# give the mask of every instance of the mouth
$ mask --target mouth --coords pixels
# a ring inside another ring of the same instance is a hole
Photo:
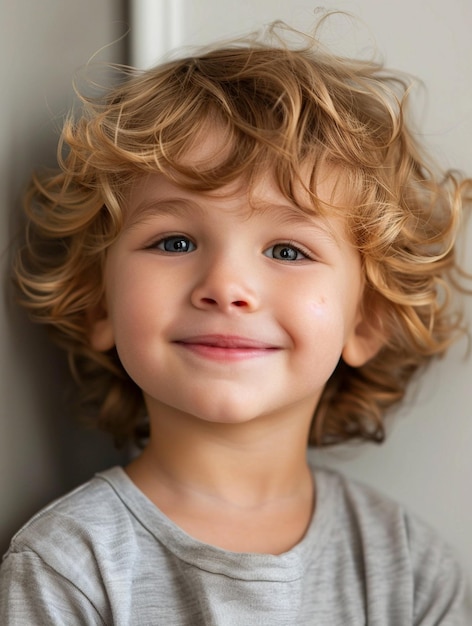
[[[241,360],[265,356],[281,349],[280,347],[272,344],[246,337],[230,335],[205,335],[193,336],[173,342],[184,349],[206,358],[227,361]]]

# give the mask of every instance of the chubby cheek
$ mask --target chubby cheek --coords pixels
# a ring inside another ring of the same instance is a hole
[[[300,348],[305,358],[310,364],[310,370],[319,372],[319,376],[327,380],[336,367],[342,352],[345,340],[345,321],[342,308],[334,303],[332,298],[326,294],[304,300],[304,304],[297,307],[293,317],[293,338]]]
[[[116,348],[121,361],[130,376],[135,380],[143,366],[158,347],[156,340],[161,334],[166,312],[170,309],[166,306],[167,294],[158,289],[152,288],[153,282],[146,281],[145,277],[135,278],[140,275],[130,271],[130,268],[118,268],[116,272],[119,276],[119,289],[111,289],[109,297],[109,308],[111,321],[114,332]]]

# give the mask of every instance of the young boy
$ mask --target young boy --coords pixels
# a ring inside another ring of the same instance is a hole
[[[112,433],[119,444],[135,438],[144,441],[144,451],[126,467],[107,470],[36,515],[15,537],[1,567],[1,624],[149,624],[178,625],[467,624],[465,581],[448,550],[429,529],[396,504],[333,472],[308,466],[305,446],[335,444],[355,439],[382,441],[384,411],[401,399],[414,372],[448,347],[460,328],[450,302],[456,269],[455,242],[470,181],[434,171],[405,123],[406,81],[377,64],[333,57],[308,38],[295,50],[276,39],[232,44],[132,76],[96,102],[84,98],[82,115],[64,125],[61,171],[34,180],[28,199],[27,244],[16,259],[15,277],[34,319],[49,324],[67,353],[88,407],[95,406],[97,426]]]

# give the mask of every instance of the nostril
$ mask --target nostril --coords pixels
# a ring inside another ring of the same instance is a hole
[[[213,307],[221,305],[220,300],[209,297],[201,297],[199,302],[204,305]],[[233,307],[247,307],[249,303],[245,300],[237,300],[231,301],[230,299],[229,305]]]

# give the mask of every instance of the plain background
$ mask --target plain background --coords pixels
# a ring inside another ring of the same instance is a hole
[[[126,51],[122,42],[110,45],[127,31],[127,23],[123,8],[117,0],[0,0],[0,41],[2,94],[0,100],[0,259],[3,281],[0,305],[0,551],[4,550],[12,533],[43,504],[87,478],[96,470],[121,460],[105,437],[81,429],[71,418],[66,390],[68,379],[65,360],[51,345],[44,328],[31,325],[25,315],[12,301],[9,282],[9,243],[15,233],[21,208],[21,196],[33,168],[54,165],[58,134],[63,118],[73,101],[72,76],[101,48],[100,60],[124,61]]]
[[[5,548],[12,532],[43,504],[90,476],[95,471],[124,460],[104,437],[81,429],[69,418],[66,365],[62,356],[50,344],[43,329],[32,326],[11,300],[8,285],[9,242],[16,226],[21,194],[32,167],[53,163],[58,126],[72,100],[71,75],[98,50],[100,60],[125,61],[128,41],[117,41],[132,24],[131,34],[139,45],[131,47],[136,61],[144,65],[157,60],[173,45],[199,45],[249,31],[277,18],[305,31],[315,23],[315,2],[290,0],[135,0],[140,10],[151,2],[155,12],[143,22],[120,2],[109,0],[44,0],[40,4],[21,0],[0,0],[0,46],[3,62],[0,138],[1,262],[6,285],[0,307],[0,549]],[[434,364],[414,387],[402,409],[389,420],[390,439],[383,446],[358,446],[326,453],[310,453],[318,462],[337,466],[350,475],[378,487],[430,522],[451,544],[472,579],[472,359],[465,360],[466,342],[461,342],[444,359]],[[339,17],[325,33],[327,42],[343,53],[366,55],[375,47],[389,65],[423,78],[427,94],[418,91],[417,108],[423,136],[444,166],[472,171],[472,4],[469,0],[398,0],[392,3],[374,0],[324,2],[324,7],[350,11],[360,20],[355,23]],[[465,264],[472,271],[472,254],[465,249]],[[472,320],[472,302],[467,303],[468,318]],[[469,224],[468,242],[472,241],[472,224]]]

